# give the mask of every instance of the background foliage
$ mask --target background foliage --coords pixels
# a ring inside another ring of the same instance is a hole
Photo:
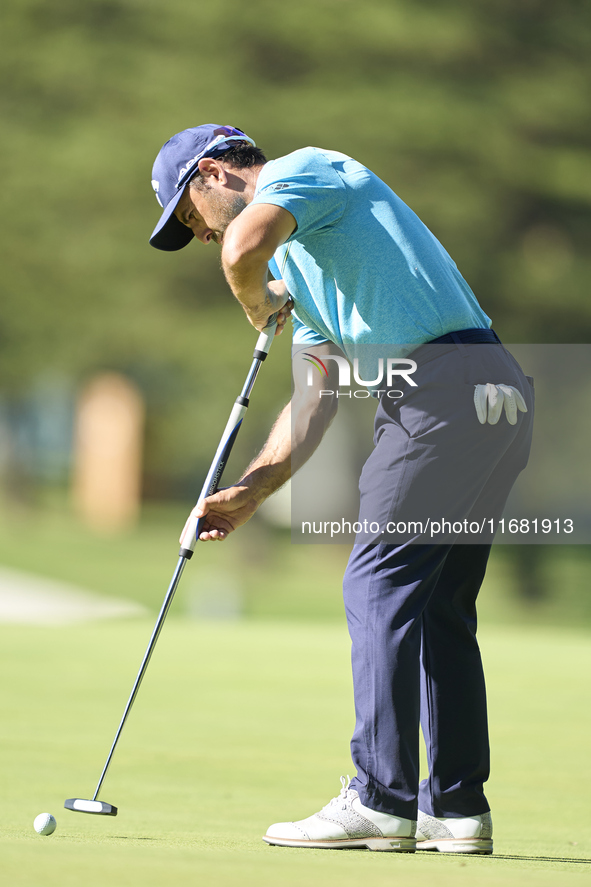
[[[587,239],[591,202],[591,136],[588,111],[591,86],[591,6],[577,0],[412,0],[304,0],[286,5],[263,0],[217,4],[142,0],[4,0],[0,14],[3,137],[0,146],[3,179],[0,383],[6,396],[25,390],[42,374],[61,372],[74,381],[103,366],[123,369],[137,378],[149,399],[147,490],[171,492],[174,479],[194,473],[200,450],[209,452],[250,348],[249,332],[220,275],[217,246],[164,254],[148,248],[147,239],[159,214],[149,183],[153,157],[171,133],[200,122],[232,122],[248,131],[272,158],[310,143],[347,151],[376,171],[416,210],[452,254],[506,341],[586,341],[591,330]],[[260,395],[261,426],[288,391],[286,360],[277,358]],[[252,448],[261,431],[251,425],[242,450]]]

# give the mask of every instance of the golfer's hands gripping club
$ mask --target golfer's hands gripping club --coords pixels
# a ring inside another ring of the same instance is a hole
[[[199,501],[190,514],[180,538],[181,547],[191,547],[188,542],[194,538],[200,520],[199,541],[223,541],[229,533],[237,529],[251,518],[261,503],[253,494],[252,490],[247,485],[238,485],[219,490],[214,494]]]
[[[293,301],[290,296],[288,300],[285,304],[277,313],[275,334],[276,336],[281,334],[294,306]]]
[[[292,311],[294,304],[283,280],[274,280],[267,283],[263,298],[258,304],[249,305],[241,303],[250,323],[261,332],[269,323],[273,317],[276,324],[275,335],[280,335]]]
[[[275,336],[280,335],[283,331],[285,325],[291,314],[294,304],[293,300],[289,294],[283,281],[269,282],[268,287],[269,291],[273,292],[274,288],[277,288],[276,297],[281,306],[272,313],[272,317],[276,313],[275,321],[276,325]],[[270,322],[271,318],[269,317],[266,322],[265,326]]]
[[[475,385],[474,402],[478,419],[481,424],[487,424],[496,425],[504,409],[507,420],[510,425],[516,425],[518,416],[518,411],[527,412],[527,406],[520,392],[512,386],[489,383]]]

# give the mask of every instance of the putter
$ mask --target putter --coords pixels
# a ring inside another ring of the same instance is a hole
[[[92,799],[72,798],[65,800],[64,807],[72,811],[92,814],[117,816],[118,808],[106,802],[98,800],[98,796],[129,713],[133,705],[183,572],[186,562],[192,557],[200,532],[203,520],[191,516],[182,534],[178,562],[159,614],[112,745]],[[253,356],[253,361],[242,390],[235,402],[218,447],[202,488],[198,502],[216,491],[249,404],[249,398],[261,366],[267,355],[274,337],[276,326],[276,315],[273,315],[257,340]]]

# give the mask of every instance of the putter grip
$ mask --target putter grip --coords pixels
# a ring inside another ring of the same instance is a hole
[[[191,514],[186,523],[180,538],[181,551],[193,551],[196,542],[197,534],[197,528],[199,521],[197,517]]]
[[[240,403],[241,397],[235,403],[201,491],[198,502],[215,492],[218,486],[247,408],[246,404]],[[180,554],[184,557],[190,558],[196,544],[200,526],[204,519],[190,515],[180,539],[181,547]]]
[[[276,319],[279,312],[275,312],[268,320],[267,324],[260,334],[255,347],[255,357],[260,357],[260,359],[264,359],[262,355],[266,356],[271,346],[274,337],[277,324],[276,323]]]

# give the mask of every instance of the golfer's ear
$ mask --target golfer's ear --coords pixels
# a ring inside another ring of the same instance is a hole
[[[225,170],[222,165],[213,158],[206,157],[200,160],[198,164],[198,168],[203,178],[215,178],[223,184],[227,179],[227,175]]]

